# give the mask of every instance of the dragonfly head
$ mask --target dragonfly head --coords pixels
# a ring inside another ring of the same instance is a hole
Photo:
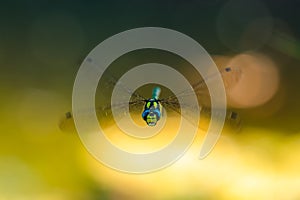
[[[148,126],[155,126],[158,120],[157,115],[152,111],[150,111],[146,117],[146,122]]]

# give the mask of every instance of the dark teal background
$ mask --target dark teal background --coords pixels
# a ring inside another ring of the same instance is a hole
[[[68,1],[56,2],[44,1],[2,2],[1,7],[0,29],[1,55],[1,83],[4,89],[12,87],[12,91],[17,91],[27,87],[36,87],[42,89],[52,89],[64,95],[70,101],[72,84],[77,71],[82,60],[96,45],[110,36],[125,30],[145,26],[155,26],[173,29],[184,33],[195,39],[212,55],[234,55],[250,49],[242,49],[237,46],[228,47],[220,40],[217,31],[217,19],[225,2],[217,0],[209,1],[198,1],[194,0],[182,1],[158,1],[153,0],[137,1],[115,1]],[[273,49],[269,39],[265,45],[255,50],[270,56],[278,63],[282,78],[282,83],[287,94],[286,105],[274,119],[277,123],[266,123],[270,129],[279,124],[285,128],[298,130],[298,126],[294,123],[299,111],[297,104],[298,94],[298,84],[300,50],[298,39],[299,31],[298,20],[299,16],[296,1],[263,1],[273,18],[273,34],[279,31],[288,32],[294,40],[285,43],[293,43],[292,50],[287,49]],[[234,28],[223,32],[233,34],[226,37],[235,39],[249,23],[249,15],[244,17],[242,12],[236,12],[229,16],[228,23]],[[282,29],[282,21],[288,26],[287,30]],[[286,126],[281,123],[284,115]],[[257,17],[254,12],[250,16]]]

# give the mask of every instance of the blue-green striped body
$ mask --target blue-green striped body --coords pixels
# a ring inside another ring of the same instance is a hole
[[[147,125],[151,126],[155,126],[157,122],[161,117],[161,105],[159,101],[159,97],[161,90],[159,87],[155,87],[152,92],[152,98],[145,101],[144,112],[143,110],[142,116],[145,121],[146,121]]]

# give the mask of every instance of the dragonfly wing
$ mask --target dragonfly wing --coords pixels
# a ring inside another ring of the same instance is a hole
[[[137,92],[132,90],[125,85],[116,78],[113,73],[111,73],[107,68],[105,71],[99,66],[97,64],[93,59],[88,57],[84,60],[85,64],[89,65],[96,68],[101,71],[102,69],[102,74],[107,74],[104,76],[99,88],[101,88],[99,97],[99,101],[97,101],[96,111],[97,115],[100,120],[98,121],[103,121],[105,125],[111,125],[114,120],[117,120],[125,116],[128,116],[128,105],[130,108],[130,112],[135,112],[143,106],[145,98]],[[72,112],[67,112],[64,117],[63,116],[59,123],[59,128],[63,131],[71,131],[71,132],[75,131],[75,127]],[[115,102],[111,106],[111,97],[106,94],[111,94],[113,90],[116,91],[117,97],[117,102]],[[112,114],[112,107],[116,110],[114,117]],[[92,112],[92,110],[79,111],[83,113],[86,112]]]
[[[198,107],[198,105],[193,105],[191,104],[187,105],[188,104],[183,105],[178,103],[180,102],[176,101],[161,101],[161,103],[163,107],[168,113],[168,115],[171,115],[175,113],[175,114],[180,115],[187,120],[194,126],[197,126],[198,128],[198,123],[199,123],[198,119],[200,112],[201,108]],[[198,110],[199,112],[196,111]]]
[[[210,97],[211,99],[210,94],[206,84],[207,83],[213,84],[215,80],[219,78],[220,74],[223,81],[225,90],[227,92],[234,88],[240,79],[242,75],[242,70],[238,67],[225,67],[220,69],[219,68],[219,73],[213,74],[199,80],[191,85],[192,87],[182,91],[178,93],[165,98],[162,100],[169,101],[175,101],[178,99],[182,98],[186,98],[188,97],[196,94],[197,97],[201,106],[209,107],[211,105]]]
[[[103,128],[108,127],[115,123],[115,122],[120,121],[124,118],[129,118],[135,116],[141,117],[142,109],[143,111],[144,101],[131,101],[128,103],[116,104],[106,107],[99,107],[97,110],[97,115],[100,123]]]
[[[104,106],[99,106],[95,109],[98,120],[100,124],[103,128],[109,127],[115,123],[115,121],[120,120],[125,117],[129,117],[131,113],[140,114],[142,111],[144,105],[144,101],[131,101],[127,103],[122,103]],[[75,130],[75,126],[74,122],[73,113],[71,112],[67,112],[64,117],[60,120],[59,127],[62,131],[67,132],[74,132]],[[93,112],[91,108],[90,110],[88,110],[80,111],[79,113],[85,114]],[[114,108],[114,114],[112,111]]]
[[[116,78],[113,73],[108,70],[110,69],[106,69],[104,72],[104,69],[100,68],[102,67],[98,65],[97,64],[93,59],[88,57],[84,62],[85,62],[92,67],[96,68],[102,72],[102,74],[106,74],[107,76],[104,77],[105,81],[104,82],[104,86],[105,88],[114,89],[118,89],[118,92],[123,92],[123,94],[125,94],[130,95],[133,99],[134,100],[145,100],[145,98],[137,92],[128,87],[123,83]]]
[[[199,113],[195,112],[197,109],[196,105],[187,104],[181,105],[180,105],[178,101],[176,102],[162,102],[163,107],[169,112],[169,111],[177,114],[180,115],[187,120],[193,125],[198,127],[203,130],[207,131],[209,125],[211,120],[211,116],[212,112],[210,107],[200,107],[199,109]],[[225,123],[225,127],[230,129],[232,131],[237,132],[240,130],[241,126],[241,119],[238,113],[234,111],[230,110],[226,111]],[[215,112],[221,112],[223,111],[217,109]],[[216,118],[212,120],[218,120],[220,119]],[[200,116],[199,121],[197,121],[199,116]],[[222,123],[221,121],[218,123]],[[198,116],[194,116],[197,115],[198,113]]]
[[[239,114],[235,111],[228,109],[226,112],[226,114],[224,124],[224,128],[228,129],[232,132],[237,132],[240,130],[241,126],[241,119]],[[220,123],[224,123],[221,121],[219,121],[220,119],[216,117],[217,118],[211,119],[211,117],[212,111],[210,107],[202,107],[201,112],[201,117],[200,128],[201,128],[207,131],[210,120],[218,120],[215,122]],[[222,110],[216,109],[214,110],[218,116],[218,112],[223,112]]]

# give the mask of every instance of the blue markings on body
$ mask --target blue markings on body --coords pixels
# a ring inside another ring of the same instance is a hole
[[[161,117],[161,106],[159,101],[159,97],[161,90],[159,87],[155,87],[152,92],[152,97],[151,99],[145,100],[145,105],[144,110],[142,114],[142,117],[146,122],[149,126],[155,126],[157,122]]]

